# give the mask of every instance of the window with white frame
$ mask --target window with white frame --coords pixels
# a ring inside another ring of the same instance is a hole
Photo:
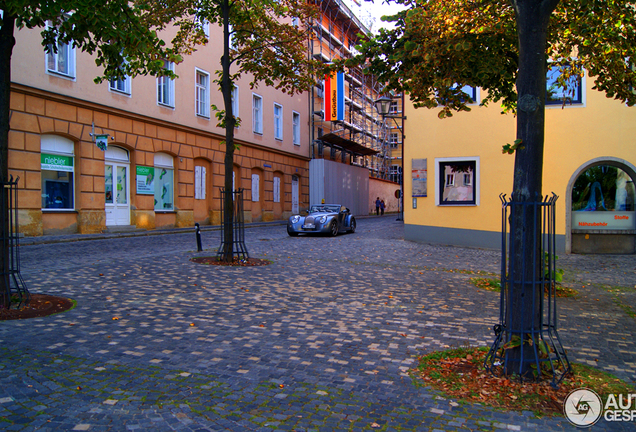
[[[395,114],[399,113],[399,104],[397,100],[392,100],[389,107],[389,114]]]
[[[206,167],[202,166],[195,166],[195,199],[202,200],[206,199]]]
[[[235,85],[232,89],[231,95],[232,111],[233,116],[237,119],[239,118],[239,87]],[[239,127],[239,122],[235,123],[235,127]]]
[[[389,174],[389,180],[401,184],[402,180],[402,167],[399,165],[393,165],[390,167]]]
[[[174,92],[174,80],[166,76],[162,76],[157,78],[157,102],[158,104],[174,108],[174,101],[175,97]],[[164,69],[174,72],[174,62],[164,61]]]
[[[469,186],[472,185],[472,177],[471,173],[464,173],[463,178],[463,183],[465,186]]]
[[[281,178],[277,176],[273,176],[273,202],[278,203],[280,202],[280,192]]]
[[[283,140],[283,109],[282,105],[275,103],[274,106],[274,131],[275,139],[279,140]]]
[[[263,134],[263,101],[262,97],[256,94],[253,94],[253,132],[259,134]]]
[[[479,157],[470,157],[468,158],[436,158],[435,195],[436,205],[444,206],[479,205]]]
[[[109,82],[109,90],[128,95],[132,94],[131,93],[131,78],[128,76],[126,76],[122,79],[111,79]]]
[[[232,49],[236,49],[235,40],[235,36],[233,27],[231,24],[228,26],[229,36],[229,48]]]
[[[300,144],[300,115],[299,113],[294,111],[292,114],[293,139],[293,144],[299,146]]]
[[[74,209],[74,145],[73,141],[63,137],[55,135],[41,135],[41,185],[42,209],[51,210],[67,210]]]
[[[173,157],[164,153],[156,153],[154,156],[154,181],[155,187],[154,193],[155,211],[173,211],[174,207],[174,166]]]
[[[569,105],[578,104],[582,104],[582,80],[580,76],[573,76],[568,79],[566,83],[565,88],[557,81],[561,75],[561,70],[559,66],[553,66],[548,69],[546,80],[546,105],[561,105],[565,104]]]
[[[209,90],[210,77],[208,73],[197,68],[195,71],[195,109],[196,115],[208,118],[210,117],[210,88]]]
[[[210,27],[209,22],[205,17],[201,16],[202,11],[199,9],[197,12],[196,22],[199,27],[201,28],[205,36],[208,38],[210,37],[210,33],[209,29]]]
[[[75,49],[72,42],[66,43],[56,40],[56,45],[48,45],[46,56],[46,64],[47,72],[70,78],[75,78]],[[47,27],[52,27],[51,21],[47,22]]]
[[[389,135],[389,140],[390,148],[398,148],[398,147],[400,143],[400,137],[398,132],[391,132]]]
[[[252,174],[252,188],[251,192],[252,202],[259,202],[260,200],[259,190],[260,184],[260,178],[259,174]]]

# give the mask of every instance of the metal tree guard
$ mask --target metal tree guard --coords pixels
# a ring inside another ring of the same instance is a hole
[[[245,243],[245,236],[244,232],[245,226],[243,208],[243,195],[244,189],[240,188],[231,192],[233,195],[233,215],[231,223],[225,222],[225,200],[226,192],[225,188],[221,188],[221,211],[222,219],[221,244],[218,250],[216,258],[220,260],[224,258],[226,245],[224,235],[227,230],[233,230],[233,235],[232,250],[233,258],[240,260],[247,260],[249,256]]]
[[[0,182],[1,191],[0,196],[0,222],[2,225],[2,246],[4,255],[4,262],[2,266],[2,279],[4,283],[4,288],[0,294],[0,308],[10,309],[13,300],[14,304],[18,309],[29,302],[30,298],[30,293],[21,275],[20,270],[19,236],[18,229],[18,188],[17,188],[19,177],[14,180],[12,175],[7,182]]]
[[[485,368],[495,375],[516,374],[523,378],[525,371],[532,370],[535,379],[540,379],[545,374],[552,374],[551,386],[556,387],[571,370],[570,364],[557,332],[555,229],[555,211],[557,195],[547,196],[542,200],[526,201],[514,201],[501,194],[500,198],[502,203],[502,251],[500,309],[499,324],[494,326],[495,340],[486,357]],[[524,228],[534,230],[535,244],[531,245],[533,253],[531,257],[527,257],[521,267],[529,266],[540,271],[524,272],[525,268],[516,269],[514,260],[508,261],[507,256],[514,257],[526,249],[526,239],[522,242],[521,250],[515,250],[515,244],[510,237],[515,233],[517,220],[514,216],[522,211],[523,218],[520,222]],[[522,290],[520,297],[516,292],[516,299],[521,299],[521,303],[513,310],[511,301],[514,290]],[[506,231],[510,222],[510,234]],[[529,280],[525,275],[532,274]],[[514,357],[511,353],[516,350]]]

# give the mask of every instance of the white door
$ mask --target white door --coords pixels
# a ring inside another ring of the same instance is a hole
[[[129,165],[110,162],[105,162],[105,200],[106,226],[121,225],[130,225],[130,197],[128,173],[129,173]]]
[[[292,175],[292,214],[299,214],[299,194],[298,185],[299,187],[298,177],[294,175],[293,177]]]

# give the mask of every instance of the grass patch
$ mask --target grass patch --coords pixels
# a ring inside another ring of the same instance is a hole
[[[532,411],[537,417],[550,416],[563,416],[563,401],[571,391],[580,388],[588,388],[597,392],[604,401],[609,394],[627,394],[634,393],[634,388],[612,375],[588,366],[579,364],[572,364],[573,373],[564,378],[558,389],[551,387],[549,381],[535,382],[525,382],[509,377],[497,377],[486,371],[483,363],[489,348],[474,348],[470,347],[435,352],[419,358],[419,365],[410,372],[416,383],[426,385],[461,403],[477,403],[508,411]]]
[[[499,279],[489,278],[474,277],[470,278],[470,282],[475,286],[482,289],[495,292],[501,292],[501,284]],[[556,297],[574,297],[578,295],[578,291],[574,289],[564,286],[556,282]]]

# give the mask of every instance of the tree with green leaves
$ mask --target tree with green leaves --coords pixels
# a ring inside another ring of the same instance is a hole
[[[319,11],[312,3],[290,0],[199,0],[192,4],[197,16],[221,27],[223,49],[217,81],[223,97],[224,107],[216,112],[219,126],[225,128],[224,197],[222,221],[223,241],[219,255],[223,261],[230,262],[234,259],[233,198],[233,159],[238,146],[234,142],[234,129],[239,121],[232,111],[232,93],[236,80],[245,75],[250,76],[252,89],[261,83],[291,95],[305,91],[315,84],[315,77],[324,74],[326,66],[308,56],[307,49],[309,27],[306,25]]]
[[[541,200],[544,144],[544,114],[548,65],[560,68],[557,82],[566,95],[575,80],[586,71],[594,83],[593,88],[632,106],[636,101],[636,76],[632,61],[636,48],[636,8],[634,2],[615,0],[394,0],[407,6],[407,10],[383,19],[396,23],[393,30],[383,30],[372,40],[361,45],[358,62],[367,61],[367,71],[374,74],[391,89],[407,92],[416,107],[439,108],[439,118],[451,116],[455,111],[469,111],[469,96],[461,91],[463,86],[481,87],[487,94],[479,104],[500,103],[503,110],[516,114],[517,132],[514,143],[504,146],[504,153],[514,154],[515,160],[512,199],[518,202]],[[542,259],[531,261],[537,255],[539,242],[531,223],[521,223],[538,218],[523,211],[513,213],[511,240],[515,254],[508,260],[515,272],[507,276],[514,281],[534,281],[541,272]],[[512,327],[526,321],[536,330],[541,316],[526,307],[531,303],[522,284],[514,282],[508,304],[513,316]],[[540,302],[541,290],[536,290],[534,302]],[[524,356],[533,354],[531,349],[526,349]],[[508,373],[520,370],[513,367]]]
[[[135,1],[121,0],[1,0],[0,5],[2,16],[0,22],[0,183],[4,184],[9,180],[8,169],[8,142],[10,111],[11,61],[15,39],[15,30],[22,28],[42,28],[42,48],[48,52],[56,52],[59,43],[72,44],[79,50],[95,55],[96,65],[102,69],[103,74],[95,79],[97,83],[105,79],[116,79],[143,74],[160,75],[174,75],[163,68],[163,59],[179,62],[183,53],[188,53],[203,36],[191,22],[183,19],[170,46],[158,36],[159,32],[173,25],[174,19],[184,16],[185,12],[179,3],[172,0],[165,0],[163,9],[152,9],[150,4],[144,0]],[[0,280],[0,305],[8,307],[10,294],[8,241],[0,249],[0,274],[4,275]],[[0,238],[8,238],[8,208],[0,208],[5,223],[0,225]]]

